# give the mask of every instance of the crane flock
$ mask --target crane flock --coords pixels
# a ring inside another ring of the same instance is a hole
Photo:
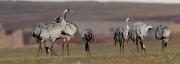
[[[64,16],[58,16],[53,22],[45,24],[44,23],[40,23],[36,26],[32,32],[32,35],[36,40],[39,45],[37,56],[40,54],[38,53],[42,53],[42,46],[44,46],[46,53],[46,54],[57,55],[54,49],[53,49],[55,41],[58,39],[63,39],[62,46],[62,52],[64,56],[64,52],[65,46],[66,44],[67,54],[69,57],[69,43],[70,39],[74,37],[75,34],[79,34],[78,27],[78,26],[69,20],[67,18],[67,13],[71,12],[72,13],[73,11],[69,9],[65,9],[62,15]],[[128,17],[125,22],[125,25],[127,26],[120,26],[116,28],[113,35],[115,43],[115,47],[118,42],[119,44],[120,52],[123,52],[124,50],[124,46],[125,40],[129,40],[130,39],[134,42],[136,43],[137,48],[137,52],[139,52],[139,43],[141,48],[141,53],[142,51],[146,52],[145,46],[144,43],[144,39],[147,35],[147,32],[153,28],[151,25],[147,25],[143,22],[137,21],[139,22],[136,22],[131,25],[130,25],[128,21],[132,18],[130,18]],[[157,40],[162,40],[162,50],[167,47],[167,43],[168,43],[170,37],[171,31],[169,27],[165,25],[159,25],[156,29],[156,30],[154,34]],[[94,33],[92,29],[86,29],[81,33],[81,37],[85,43],[85,50],[88,56],[89,54],[90,56],[90,48],[89,43],[92,41],[94,41]]]

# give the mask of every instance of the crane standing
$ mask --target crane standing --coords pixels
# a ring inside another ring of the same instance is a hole
[[[144,37],[148,36],[147,35],[148,30],[152,29],[152,26],[147,26],[145,23],[141,22],[137,22],[133,24],[130,28],[129,34],[129,38],[134,42],[136,42],[137,50],[138,53],[139,51],[139,43],[141,47],[141,53],[143,49],[144,52],[146,52],[145,46],[143,42],[144,41]]]
[[[162,51],[164,51],[164,47],[165,49],[167,47],[167,43],[168,43],[170,37],[171,31],[169,27],[164,25],[159,25],[156,30],[155,35],[156,39],[158,40],[162,40]]]
[[[49,54],[49,51],[51,51],[51,56],[53,51],[55,56],[56,55],[55,51],[50,47],[54,46],[49,42],[53,40],[50,39],[52,35],[50,33],[50,28],[52,28],[54,24],[57,24],[59,22],[60,18],[60,16],[58,16],[55,21],[55,22],[47,24],[45,24],[41,23],[36,26],[32,32],[33,37],[37,39],[36,40],[39,45],[38,52],[37,56],[38,56],[40,51],[41,51],[42,54],[42,45],[43,43],[46,51],[46,54]]]
[[[71,22],[69,21],[67,21],[66,16],[67,13],[72,11],[69,9],[65,9],[63,13],[63,18],[60,17],[60,15],[57,19],[56,17],[56,21],[48,24],[43,24],[43,27],[38,26],[36,27],[35,28],[32,33],[32,34],[35,38],[39,40],[43,43],[44,43],[44,44],[46,51],[47,55],[49,53],[49,49],[51,51],[51,55],[52,55],[54,51],[54,55],[55,53],[55,51],[53,49],[53,45],[55,41],[56,40],[60,38],[61,38],[65,39],[63,40],[68,39],[69,41],[70,37],[72,37],[77,30],[77,26]],[[39,55],[39,50],[40,50],[42,49],[41,44],[40,42],[38,53]],[[64,43],[63,44],[64,46]],[[69,53],[68,54],[69,56]]]
[[[92,30],[90,29],[86,29],[86,30],[82,32],[81,36],[82,38],[85,42],[85,50],[87,54],[88,55],[86,56],[91,55],[89,43],[92,41],[94,41],[94,35]]]
[[[72,22],[67,20],[66,16],[67,12],[72,12],[73,14],[73,11],[69,9],[66,9],[64,12],[63,16],[63,20],[61,20],[66,22],[65,27],[62,31],[61,33],[61,37],[63,40],[62,46],[63,54],[64,56],[64,48],[66,43],[66,47],[68,54],[69,57],[69,43],[70,39],[74,37],[75,34],[78,34],[79,30],[78,32],[78,28],[77,25]]]
[[[128,37],[129,27],[128,22],[130,19],[131,18],[127,18],[125,22],[126,22],[126,27],[122,26],[124,27],[116,28],[116,29],[114,33],[114,37],[115,45],[116,47],[117,41],[119,43],[120,51],[121,52],[122,51],[123,53],[124,49],[124,43],[125,41]]]

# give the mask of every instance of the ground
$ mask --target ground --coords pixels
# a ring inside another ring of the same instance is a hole
[[[179,41],[171,40],[168,44],[168,46],[166,50],[165,51],[161,51],[161,45],[160,41],[149,41],[145,43],[147,51],[147,53],[137,53],[136,50],[135,44],[131,42],[125,44],[125,52],[120,54],[119,49],[117,45],[115,48],[113,43],[91,43],[91,47],[92,55],[87,57],[84,51],[84,47],[83,44],[71,44],[70,51],[70,56],[64,55],[63,57],[62,54],[60,45],[56,46],[56,50],[58,54],[58,56],[48,56],[44,54],[43,54],[38,57],[37,58],[36,52],[37,54],[37,48],[34,47],[30,48],[23,48],[5,49],[0,49],[0,64],[180,64],[180,51]]]

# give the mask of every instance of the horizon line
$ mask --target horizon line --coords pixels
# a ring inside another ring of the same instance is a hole
[[[73,0],[75,1],[69,0],[50,0],[52,1],[44,0],[0,0],[1,1],[22,1],[35,2],[100,2],[104,3],[109,2],[121,2],[134,3],[150,3],[154,4],[152,3],[157,4],[180,4],[180,1],[176,2],[164,2],[166,1],[162,2],[158,1],[156,2],[150,1],[152,2],[146,1],[129,1],[131,0],[123,1],[124,0],[120,1],[106,1],[102,0],[104,1],[98,0],[85,0],[87,1],[83,0]]]

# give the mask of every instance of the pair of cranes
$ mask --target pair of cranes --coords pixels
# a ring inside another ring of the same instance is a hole
[[[46,54],[50,54],[48,53],[51,52],[51,55],[57,55],[53,49],[53,45],[56,40],[62,38],[63,40],[62,48],[63,52],[63,56],[64,54],[64,48],[66,43],[67,53],[68,51],[68,57],[69,55],[69,42],[65,42],[66,40],[68,41],[76,34],[78,34],[78,29],[77,25],[74,24],[74,23],[67,20],[66,16],[68,12],[73,12],[69,9],[65,9],[63,13],[63,16],[62,19],[59,15],[56,19],[55,22],[50,23],[46,24],[41,23],[36,26],[32,32],[33,37],[36,38],[37,42],[38,44],[39,42],[39,47],[37,57],[41,51],[42,54],[42,45],[43,43],[45,48]],[[94,35],[91,29],[88,29],[84,31],[82,35],[83,37],[82,36],[83,40],[87,41],[86,42],[85,47],[85,49],[87,53],[87,55],[90,55],[89,42],[92,42],[90,41],[94,40]]]
[[[65,41],[69,41],[78,31],[78,27],[73,23],[69,21],[68,21],[66,17],[67,13],[71,12],[73,11],[69,9],[65,9],[63,13],[63,17],[61,18],[59,15],[56,19],[55,22],[50,23],[46,24],[40,23],[42,24],[38,24],[32,32],[33,38],[34,36],[39,44],[38,55],[39,55],[40,50],[42,53],[42,45],[43,43],[45,48],[46,54],[50,54],[48,53],[51,52],[51,55],[56,55],[55,51],[53,49],[54,42],[58,39],[62,38],[63,40],[62,48],[63,50],[63,55],[64,53],[64,48],[66,43],[67,52],[68,50],[68,56],[69,54],[69,42],[65,42]]]
[[[77,32],[78,34],[78,27],[72,22],[67,20],[66,15],[67,17],[67,13],[72,12],[70,9],[65,9],[63,13],[63,17],[58,16],[54,22],[46,24],[41,23],[37,25],[33,31],[32,32],[33,37],[35,37],[37,41],[38,44],[39,42],[38,56],[39,54],[40,50],[42,54],[42,44],[44,45],[46,53],[47,54],[51,53],[51,55],[56,55],[56,54],[53,48],[54,42],[58,39],[62,38],[63,40],[62,48],[63,52],[63,56],[64,55],[64,51],[65,43],[67,49],[68,55],[69,57],[69,42],[65,42],[65,41],[69,41]],[[117,28],[117,29],[114,34],[115,46],[117,42],[120,43],[120,51],[123,51],[124,49],[124,41],[129,38],[130,39],[135,42],[136,42],[137,50],[138,52],[139,50],[139,44],[140,42],[141,49],[145,51],[145,45],[143,44],[143,40],[147,33],[148,29],[152,28],[152,26],[146,26],[146,24],[142,22],[139,22],[135,23],[130,27],[129,28],[128,22],[130,19],[131,18],[127,18],[126,21],[126,27],[124,28]],[[167,26],[160,25],[157,29],[156,32],[156,38],[160,40],[162,40],[163,44],[163,51],[167,44],[170,34],[171,31],[170,30]],[[85,45],[85,49],[87,53],[87,55],[90,55],[89,42],[93,41],[94,39],[94,35],[92,31],[93,30],[87,29],[82,34],[82,39],[86,41]]]
[[[147,52],[146,51],[145,46],[143,40],[144,42],[144,37],[148,36],[147,35],[148,30],[152,29],[152,26],[147,26],[145,23],[141,22],[137,22],[135,23],[131,26],[128,25],[128,22],[130,18],[127,18],[126,21],[126,25],[125,29],[124,27],[117,28],[114,33],[115,47],[117,42],[119,43],[120,51],[121,52],[125,51],[124,50],[124,46],[125,40],[130,39],[134,42],[136,43],[137,48],[137,52],[139,52],[139,45],[140,43],[141,51]],[[168,26],[162,25],[161,25],[157,27],[155,32],[155,36],[157,40],[162,40],[162,50],[164,50],[164,49],[167,45],[171,32],[171,31]]]

